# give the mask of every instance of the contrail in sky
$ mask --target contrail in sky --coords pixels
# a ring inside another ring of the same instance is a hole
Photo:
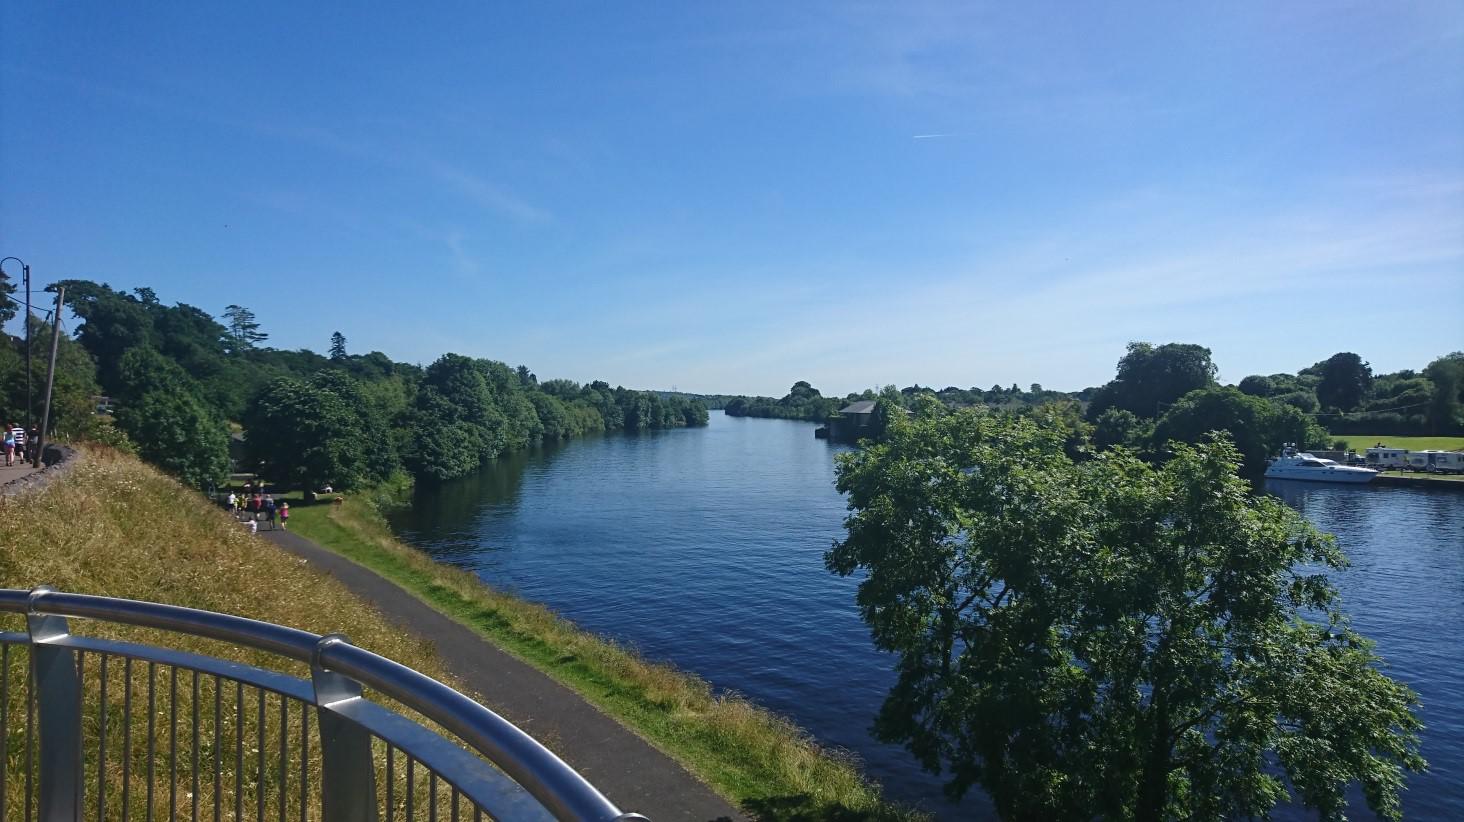
[[[956,133],[936,133],[912,135],[911,139],[918,140],[961,137],[973,136],[977,136],[978,132],[958,132]]]

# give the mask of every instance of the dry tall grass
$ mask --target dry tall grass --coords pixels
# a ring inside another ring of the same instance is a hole
[[[23,589],[46,583],[64,591],[141,599],[241,615],[322,633],[343,632],[357,644],[455,685],[439,661],[418,642],[393,627],[335,581],[261,539],[248,536],[233,520],[156,470],[108,449],[83,449],[81,462],[47,489],[0,501],[0,586]],[[318,757],[296,757],[300,744],[318,753],[319,741],[312,717],[301,706],[188,671],[113,658],[85,654],[83,673],[88,682],[84,712],[86,818],[122,818],[124,781],[135,818],[171,818],[170,810],[191,819],[196,808],[212,819],[217,800],[221,819],[235,819],[236,795],[248,819],[264,804],[270,818],[314,819],[318,812]],[[20,646],[6,649],[0,668],[4,684],[4,819],[22,819],[26,745],[24,713],[26,650]],[[154,644],[307,676],[306,666],[223,643],[147,630],[71,620],[74,634]],[[97,816],[97,769],[104,738],[107,767],[100,779],[107,807]],[[399,819],[406,795],[400,759],[393,773]],[[380,790],[384,793],[384,745],[377,743]],[[7,616],[0,628],[23,631],[21,618]],[[150,740],[158,750],[149,775],[146,754]],[[425,784],[415,790],[418,808],[427,808]],[[105,679],[109,696],[103,711],[99,685]],[[283,742],[291,751],[282,769],[279,752]],[[130,695],[134,710],[124,715],[121,705]]]

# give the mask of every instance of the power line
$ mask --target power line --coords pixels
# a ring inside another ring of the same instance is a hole
[[[1334,416],[1343,417],[1353,414],[1361,414],[1382,413],[1426,406],[1429,402],[1422,402],[1413,404],[1382,409],[1369,409],[1346,412],[1314,412],[1308,415],[1316,417],[1327,416]]]

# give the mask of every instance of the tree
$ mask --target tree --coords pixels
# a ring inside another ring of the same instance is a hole
[[[311,489],[327,484],[347,489],[360,483],[367,476],[368,432],[362,430],[360,415],[347,401],[332,391],[317,384],[289,378],[280,378],[267,385],[251,403],[244,416],[246,444],[251,458],[260,466],[260,473],[273,480]]]
[[[1367,395],[1372,383],[1372,372],[1370,366],[1355,353],[1343,352],[1334,355],[1326,360],[1315,365],[1311,370],[1321,378],[1316,387],[1317,398],[1323,408],[1333,408],[1345,411],[1355,410]]]
[[[229,435],[226,425],[195,391],[174,391],[152,390],[119,407],[115,423],[136,446],[140,456],[194,488],[205,489],[227,476],[229,469]]]
[[[329,350],[329,356],[332,361],[341,361],[347,359],[346,338],[340,331],[334,331],[331,336],[331,340]]]
[[[1251,375],[1242,379],[1237,387],[1243,393],[1253,396],[1268,397],[1275,393],[1275,387],[1273,383],[1268,377],[1260,375]]]
[[[18,312],[19,308],[13,296],[16,290],[16,285],[0,267],[0,327],[15,317]]]
[[[1213,385],[1217,371],[1208,348],[1193,344],[1168,343],[1156,347],[1146,342],[1132,342],[1119,362],[1115,379],[1096,391],[1087,411],[1089,420],[1094,420],[1111,406],[1127,410],[1142,418],[1155,418],[1161,415],[1165,407],[1191,391]]]
[[[1304,448],[1323,448],[1330,441],[1327,432],[1309,417],[1290,405],[1244,394],[1235,388],[1218,386],[1191,392],[1172,405],[1155,426],[1153,438],[1155,447],[1162,448],[1170,441],[1199,444],[1213,431],[1226,431],[1243,457],[1243,472],[1258,479],[1264,472],[1267,458],[1278,453],[1285,444],[1292,443]]]
[[[1324,572],[1346,563],[1332,541],[1275,498],[1255,494],[1236,474],[1240,454],[1224,439],[1177,447],[1174,458],[1156,469],[1120,448],[1077,463],[1063,453],[1062,435],[1029,419],[964,409],[942,417],[892,423],[887,441],[839,457],[838,488],[849,495],[848,535],[825,555],[829,570],[844,576],[863,572],[857,603],[878,648],[897,654],[897,675],[872,728],[882,741],[903,744],[928,771],[947,773],[946,790],[955,797],[980,784],[1005,818],[1221,819],[1263,815],[1292,796],[1326,818],[1341,817],[1346,787],[1359,782],[1369,807],[1386,818],[1397,819],[1404,772],[1421,770],[1413,692],[1380,673],[1373,645],[1350,628]]]
[[[1094,447],[1100,450],[1106,450],[1118,446],[1122,446],[1141,451],[1148,445],[1153,433],[1153,425],[1151,421],[1143,420],[1127,410],[1116,408],[1108,408],[1094,422],[1092,441]]]
[[[232,342],[231,350],[234,354],[250,350],[268,338],[268,334],[258,330],[260,326],[251,310],[238,305],[230,304],[224,311],[230,338]]]
[[[1459,413],[1464,402],[1464,352],[1454,352],[1430,363],[1424,371],[1425,376],[1433,383],[1433,391],[1427,406],[1429,426],[1432,434],[1443,435],[1464,429],[1464,421]]]

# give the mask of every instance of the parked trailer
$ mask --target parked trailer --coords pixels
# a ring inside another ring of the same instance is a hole
[[[1446,473],[1464,473],[1464,452],[1456,452],[1436,450],[1411,451],[1408,455],[1408,465],[1411,470]]]
[[[1394,448],[1383,446],[1377,446],[1366,449],[1366,466],[1382,470],[1391,468],[1401,469],[1410,467],[1408,460],[1409,450],[1402,448]]]

